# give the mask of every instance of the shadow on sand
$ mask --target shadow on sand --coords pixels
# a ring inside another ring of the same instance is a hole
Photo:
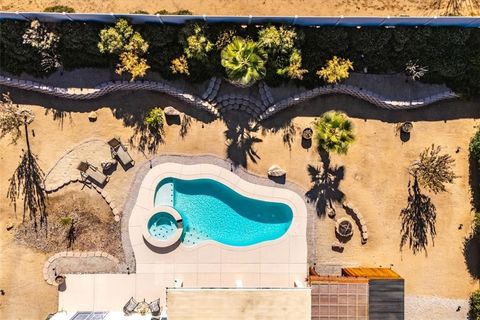
[[[414,254],[424,251],[427,254],[428,239],[429,233],[433,243],[436,235],[436,229],[435,225],[436,221],[436,208],[429,197],[421,192],[418,181],[414,176],[413,181],[409,181],[408,188],[409,193],[407,207],[403,209],[400,214],[402,227],[401,228],[401,236],[400,251],[407,244]]]
[[[232,111],[222,115],[222,118],[228,129],[223,133],[227,142],[227,157],[232,161],[235,166],[242,166],[246,168],[248,160],[256,163],[260,158],[257,152],[254,148],[255,144],[262,142],[262,139],[258,138],[255,134],[259,131],[259,127],[252,122],[249,116],[238,112]]]
[[[311,165],[308,165],[307,170],[311,180],[312,186],[306,193],[307,198],[316,205],[316,209],[318,216],[325,217],[327,209],[333,209],[333,203],[341,203],[345,196],[343,192],[339,190],[339,185],[344,176],[344,166],[337,167],[337,166],[332,167],[330,163],[330,157],[328,153],[321,151],[320,155],[322,163],[322,167],[315,167]]]

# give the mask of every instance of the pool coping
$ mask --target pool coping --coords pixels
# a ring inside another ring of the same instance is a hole
[[[142,235],[145,240],[151,245],[157,248],[167,248],[172,246],[176,244],[180,240],[183,230],[183,224],[179,224],[179,220],[181,223],[182,218],[179,212],[175,208],[170,206],[163,205],[161,206],[154,206],[149,214],[143,217],[143,224]],[[166,213],[170,215],[175,219],[177,223],[177,227],[174,233],[165,240],[162,240],[151,235],[148,226],[149,221],[155,214],[161,212]]]
[[[278,243],[282,241],[288,236],[301,236],[306,237],[306,225],[307,211],[305,203],[300,196],[293,191],[275,186],[266,186],[247,181],[231,171],[213,164],[198,163],[196,164],[181,164],[177,162],[166,162],[154,166],[147,174],[144,178],[140,187],[142,191],[137,198],[136,204],[130,217],[129,226],[130,230],[137,228],[143,230],[145,227],[142,223],[149,218],[155,205],[154,204],[155,193],[159,183],[167,178],[175,178],[185,180],[210,179],[222,184],[239,194],[248,198],[263,201],[281,203],[287,205],[292,211],[292,220],[288,230],[283,235],[278,238],[246,246],[234,246],[225,244],[212,240],[205,240],[192,246],[180,244],[185,251],[193,251],[208,245],[214,245],[220,248],[232,251],[249,251]],[[292,234],[299,226],[302,227],[303,222],[303,234]],[[134,240],[134,235],[130,234],[134,248],[139,242]]]
[[[306,218],[307,264],[313,264],[316,260],[316,248],[317,232],[316,221],[317,215],[314,203],[311,203],[305,195],[307,191],[293,182],[287,181],[283,184],[277,183],[269,179],[247,171],[245,168],[235,166],[232,161],[223,159],[215,155],[205,154],[198,155],[186,154],[166,154],[155,157],[141,165],[136,174],[130,186],[127,198],[124,205],[124,212],[121,223],[122,233],[122,243],[124,250],[126,262],[125,269],[121,272],[136,272],[136,261],[132,243],[130,239],[129,224],[130,218],[136,203],[142,183],[145,177],[153,167],[163,163],[171,162],[184,165],[203,164],[215,165],[231,172],[247,182],[259,185],[287,189],[295,193],[302,199],[306,207]]]

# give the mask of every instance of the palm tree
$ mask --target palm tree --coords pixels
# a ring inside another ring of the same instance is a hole
[[[235,83],[237,83],[242,86],[247,86],[252,84],[256,81],[262,79],[266,74],[266,66],[267,54],[259,44],[251,40],[245,40],[236,36],[233,41],[224,48],[221,53],[221,63],[223,67],[225,67],[228,78]]]
[[[354,141],[353,126],[351,122],[344,113],[334,111],[323,114],[322,116],[315,124],[316,139],[317,139],[320,149],[329,152],[334,152],[340,154],[346,154],[350,143]]]

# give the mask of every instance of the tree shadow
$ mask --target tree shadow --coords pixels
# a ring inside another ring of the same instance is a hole
[[[234,166],[242,166],[246,168],[248,160],[256,163],[260,157],[254,148],[255,144],[264,141],[252,134],[258,131],[258,127],[246,117],[238,112],[236,116],[228,115],[227,117],[225,114],[223,119],[227,127],[227,129],[224,134],[228,144],[227,149],[227,157],[233,162]]]
[[[423,251],[427,254],[428,238],[429,233],[433,243],[436,235],[436,229],[435,225],[436,221],[436,207],[432,202],[430,197],[421,193],[421,192],[417,178],[414,177],[413,184],[409,180],[408,187],[408,191],[409,193],[407,207],[403,209],[400,214],[402,221],[401,234],[400,251],[407,244],[414,254]]]
[[[164,136],[165,132],[163,127],[156,130],[150,130],[147,125],[142,123],[137,124],[134,128],[134,132],[129,139],[129,143],[135,147],[142,152],[148,151],[150,153],[156,153],[160,144],[164,144],[165,142]]]
[[[320,155],[322,163],[322,167],[315,167],[311,165],[308,165],[307,169],[312,185],[312,187],[307,191],[306,195],[309,200],[315,203],[316,207],[317,215],[321,217],[325,217],[328,208],[329,209],[333,210],[333,204],[342,202],[345,196],[345,194],[339,189],[339,185],[344,176],[344,166],[335,166],[331,167],[330,162],[331,162],[329,154],[325,152],[320,152]]]
[[[291,151],[293,142],[294,142],[296,133],[297,133],[297,129],[294,124],[291,118],[289,120],[281,123],[277,123],[276,125],[268,127],[268,125],[262,124],[262,134],[265,135],[270,128],[271,132],[276,133],[280,132],[282,136],[282,140],[285,146],[287,146],[290,151]],[[271,124],[273,123],[268,123]]]
[[[67,233],[67,239],[68,243],[67,247],[70,248],[72,247],[77,237],[77,230],[74,223],[74,222],[73,218],[72,220]]]
[[[480,240],[472,235],[464,239],[463,246],[463,252],[465,264],[470,275],[476,280],[480,279],[480,254],[479,256],[480,248]]]
[[[9,180],[10,184],[7,192],[7,196],[14,205],[14,210],[16,210],[16,201],[21,195],[23,198],[23,220],[24,222],[28,211],[29,218],[33,221],[35,230],[37,230],[37,217],[39,218],[40,226],[47,223],[47,214],[45,200],[46,202],[47,194],[43,188],[44,174],[37,162],[37,158],[28,150],[26,150],[21,157],[21,160],[18,166]]]
[[[59,123],[60,128],[63,129],[64,122],[67,117],[70,123],[72,123],[73,122],[71,114],[71,112],[69,112],[53,108],[46,108],[45,111],[45,115],[47,115],[52,112],[52,116],[54,121],[58,121]]]
[[[193,122],[193,118],[185,114],[183,114],[181,118],[180,127],[181,125],[179,133],[181,138],[184,139],[187,135],[190,128]]]

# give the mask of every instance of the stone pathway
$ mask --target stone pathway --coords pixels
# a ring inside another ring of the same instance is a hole
[[[105,141],[97,139],[90,139],[84,141],[65,152],[46,174],[44,185],[46,192],[50,193],[58,190],[67,184],[77,182],[86,183],[89,187],[93,187],[98,192],[111,208],[114,215],[115,221],[119,221],[122,210],[121,208],[104,189],[94,184],[88,182],[82,181],[80,173],[77,167],[81,161],[85,161],[95,166],[101,170],[101,162],[111,160],[111,153],[109,145]]]

